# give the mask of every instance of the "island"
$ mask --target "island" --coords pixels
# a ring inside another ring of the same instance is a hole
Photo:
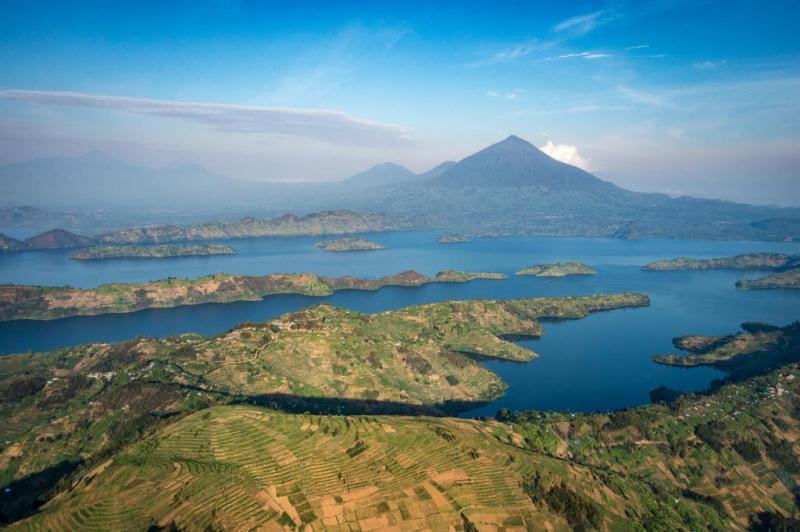
[[[751,253],[729,257],[705,259],[698,259],[683,257],[673,259],[656,261],[643,266],[642,269],[648,271],[700,270],[723,269],[753,269],[776,270],[793,267],[793,265],[800,266],[800,256],[793,256],[777,253]]]
[[[70,255],[70,259],[83,260],[100,260],[120,258],[167,258],[193,256],[231,255],[236,253],[236,250],[228,246],[216,245],[149,245],[145,246],[127,245],[122,246],[112,245],[104,245],[85,248]]]
[[[577,261],[561,262],[549,264],[539,264],[530,266],[517,271],[514,275],[526,276],[549,277],[560,277],[578,275],[595,275],[596,271],[585,263]]]
[[[796,530],[794,489],[800,461],[795,443],[800,421],[795,414],[800,388],[800,367],[793,362],[703,394],[677,394],[671,401],[599,414],[500,410],[493,420],[404,415],[434,412],[451,398],[491,397],[502,392],[502,383],[480,364],[448,346],[469,337],[501,343],[489,351],[503,357],[503,334],[541,334],[535,320],[551,315],[578,317],[590,311],[644,303],[640,295],[616,295],[478,302],[437,303],[370,315],[322,305],[259,324],[246,323],[214,338],[192,335],[83,346],[46,353],[0,357],[0,442],[0,488],[4,488],[3,524],[10,529],[129,528],[203,529],[208,528],[412,528],[496,529],[624,530],[656,525],[664,530]]]
[[[752,280],[740,280],[736,282],[736,287],[743,290],[770,289],[800,289],[800,268],[794,268],[785,271],[775,272],[764,277]]]
[[[448,244],[453,243],[462,243],[470,241],[465,235],[457,234],[446,234],[448,235],[443,235],[437,238],[436,241],[438,243]]]
[[[342,239],[327,240],[316,243],[314,246],[325,251],[338,252],[363,251],[385,249],[383,245],[363,239],[357,239],[346,238]]]
[[[130,312],[150,308],[162,308],[205,303],[226,303],[240,301],[258,301],[266,296],[278,294],[300,294],[310,296],[327,296],[339,290],[376,290],[385,286],[402,286],[413,287],[431,283],[458,283],[481,279],[504,279],[505,275],[482,272],[476,273],[452,271],[438,272],[435,276],[426,276],[414,271],[408,271],[375,279],[365,279],[348,276],[328,277],[307,273],[281,273],[262,276],[248,276],[219,273],[193,279],[170,278],[143,283],[117,283],[101,285],[95,288],[53,287],[12,285],[0,285],[0,321],[20,319],[56,319],[72,316]]]

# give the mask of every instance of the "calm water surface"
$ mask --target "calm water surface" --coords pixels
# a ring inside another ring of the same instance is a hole
[[[344,291],[322,299],[295,295],[270,296],[259,302],[199,305],[105,316],[69,318],[51,321],[19,321],[0,323],[0,349],[2,353],[45,350],[95,341],[117,341],[139,336],[166,336],[190,331],[205,334],[221,333],[242,320],[263,321],[322,301],[365,312],[389,310],[413,304],[457,299],[530,297],[591,294],[601,292],[640,291],[651,295],[652,307],[599,313],[580,320],[546,324],[544,338],[519,343],[541,355],[527,364],[493,361],[485,363],[510,385],[505,397],[465,415],[492,415],[500,406],[517,409],[604,410],[647,403],[649,390],[661,385],[687,391],[702,389],[722,374],[709,368],[681,369],[652,364],[651,355],[674,351],[670,339],[683,334],[724,334],[736,331],[741,321],[756,320],[782,325],[800,319],[800,291],[736,291],[735,280],[760,276],[762,272],[643,272],[638,267],[653,260],[678,256],[713,257],[758,251],[800,252],[800,244],[747,242],[663,241],[528,237],[524,238],[478,239],[467,243],[444,245],[433,242],[437,234],[412,232],[359,235],[387,246],[385,250],[355,253],[330,253],[313,248],[318,238],[271,238],[224,241],[238,250],[238,255],[140,260],[76,261],[68,259],[69,251],[47,251],[0,254],[0,283],[93,286],[109,282],[138,282],[168,277],[194,277],[215,272],[256,275],[304,271],[327,275],[381,276],[411,269],[430,275],[444,269],[510,273],[532,263],[582,259],[597,269],[598,276],[551,279],[513,276],[503,281],[482,280],[464,284],[437,284],[414,288],[388,287],[376,292]]]

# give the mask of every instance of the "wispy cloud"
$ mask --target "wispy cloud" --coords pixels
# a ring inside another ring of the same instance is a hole
[[[504,48],[497,50],[487,57],[467,64],[468,67],[479,67],[486,66],[513,61],[522,58],[539,49],[550,47],[550,43],[543,43],[535,39],[532,40],[513,44]]]
[[[553,27],[553,31],[558,33],[567,32],[577,35],[583,35],[606,23],[618,18],[619,14],[611,10],[600,10],[594,12],[572,17],[564,20]]]
[[[639,45],[635,45],[626,47],[625,50],[628,51],[643,49],[649,48],[652,45],[648,44],[641,44]]]
[[[218,131],[244,133],[263,133],[296,136],[340,143],[371,144],[395,144],[409,142],[409,130],[400,126],[362,120],[336,110],[267,107],[151,99],[72,92],[17,90],[2,90],[0,94],[0,99],[52,106],[65,106],[104,109],[135,114],[165,117],[201,124]]]
[[[503,98],[516,101],[520,99],[521,95],[522,95],[528,90],[521,88],[515,88],[508,92],[503,93],[493,90],[489,90],[485,92],[485,95],[494,98]]]
[[[538,60],[540,62],[556,61],[560,60],[580,58],[581,59],[600,59],[605,58],[612,57],[612,55],[607,53],[593,52],[583,51],[585,52],[576,52],[563,54],[555,56],[546,57]]]

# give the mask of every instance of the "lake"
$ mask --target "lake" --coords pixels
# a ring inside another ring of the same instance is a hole
[[[683,369],[652,364],[651,356],[674,351],[671,338],[686,334],[725,334],[735,332],[742,321],[763,321],[782,326],[800,318],[800,290],[738,291],[733,284],[737,279],[760,277],[764,272],[738,271],[672,272],[643,272],[639,266],[654,260],[682,256],[708,258],[760,251],[800,253],[800,244],[790,243],[652,240],[630,241],[607,239],[526,237],[478,239],[458,244],[438,244],[435,233],[404,232],[355,235],[386,245],[386,250],[332,254],[315,248],[316,237],[244,239],[220,242],[238,249],[238,255],[163,259],[77,261],[69,259],[70,250],[40,251],[0,254],[0,283],[93,286],[109,282],[139,282],[167,277],[195,277],[215,272],[255,275],[279,272],[311,272],[319,274],[376,277],[413,269],[430,276],[443,269],[511,273],[533,263],[572,260],[585,261],[597,270],[597,276],[559,278],[511,277],[501,281],[481,280],[463,284],[433,284],[415,288],[387,287],[375,292],[345,291],[323,298],[294,295],[267,296],[263,301],[189,306],[124,314],[42,321],[24,320],[0,323],[0,353],[39,351],[85,343],[118,341],[140,336],[166,336],[186,332],[218,334],[245,320],[262,321],[321,301],[365,312],[378,312],[414,304],[459,299],[579,295],[603,292],[640,291],[652,297],[651,307],[598,313],[581,320],[545,324],[545,335],[539,340],[518,342],[541,355],[528,364],[494,361],[484,362],[510,385],[505,397],[463,415],[493,415],[498,408],[584,411],[605,410],[647,403],[649,391],[660,385],[686,391],[702,390],[722,373],[709,368]]]

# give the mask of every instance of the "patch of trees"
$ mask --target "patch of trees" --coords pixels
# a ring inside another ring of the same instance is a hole
[[[559,479],[549,481],[537,471],[523,480],[522,488],[535,504],[545,503],[553,512],[564,517],[572,529],[579,532],[595,528],[599,528],[602,522],[602,514],[592,501],[568,487],[564,481]]]
[[[44,388],[48,381],[44,377],[37,375],[21,375],[6,380],[0,384],[0,402],[18,402],[30,396],[34,395]]]

